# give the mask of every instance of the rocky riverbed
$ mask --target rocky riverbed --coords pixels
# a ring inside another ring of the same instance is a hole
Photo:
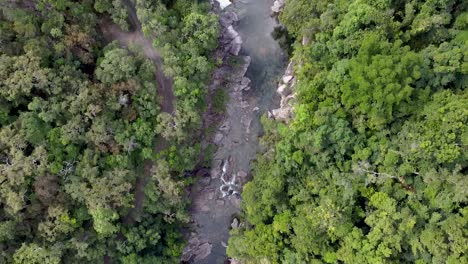
[[[276,93],[276,88],[286,65],[285,54],[270,34],[278,24],[271,14],[272,0],[242,0],[229,5],[223,4],[222,8],[216,1],[213,8],[219,15],[221,30],[220,45],[215,54],[217,60],[223,63],[215,70],[209,90],[224,89],[229,95],[229,100],[224,117],[219,124],[212,138],[205,143],[218,146],[210,169],[198,172],[199,179],[191,189],[192,205],[191,209],[192,221],[191,230],[187,238],[189,242],[183,253],[182,260],[187,263],[224,263],[226,259],[226,249],[230,228],[238,228],[241,224],[234,216],[240,213],[239,205],[242,193],[242,186],[249,180],[251,163],[259,149],[258,138],[261,132],[260,116],[279,105],[280,98]]]

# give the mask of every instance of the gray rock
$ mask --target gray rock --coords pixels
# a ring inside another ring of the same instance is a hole
[[[214,138],[214,140],[213,140],[215,144],[217,144],[221,143],[222,139],[224,138],[223,134],[219,133],[217,133]]]
[[[216,200],[217,205],[220,205],[221,206],[225,204],[225,201],[223,200]]]
[[[226,34],[227,38],[231,39],[235,39],[236,37],[240,37],[239,36],[238,32],[234,29],[232,25],[230,25],[227,29]]]
[[[288,84],[293,78],[293,76],[291,75],[284,75],[282,79],[285,84]]]
[[[240,36],[236,36],[232,41],[230,45],[230,47],[229,51],[232,55],[237,56],[239,53],[242,47],[242,42],[243,44],[242,38]]]
[[[238,15],[234,12],[230,11],[224,13],[223,13],[220,18],[220,22],[222,26],[227,28],[228,27],[232,25],[234,23],[240,20],[239,19]]]
[[[247,108],[249,105],[250,104],[246,101],[241,101],[241,108]]]
[[[247,175],[247,172],[243,171],[239,171],[237,174],[238,177],[243,178],[247,177],[248,173]]]
[[[277,88],[277,93],[283,96],[286,96],[287,94],[287,85],[283,84],[281,85]]]
[[[219,130],[224,131],[229,131],[230,129],[230,123],[231,122],[227,121],[219,128]]]
[[[203,186],[208,186],[210,184],[211,180],[211,178],[209,177],[203,177],[203,178],[199,180],[199,183]]]
[[[237,218],[234,218],[231,224],[231,228],[234,229],[240,228],[239,227],[239,222]]]
[[[238,260],[234,259],[230,259],[230,264],[243,264]]]
[[[288,122],[292,117],[292,107],[283,107],[285,108],[281,108],[272,110],[272,115],[274,118],[274,119],[283,121]]]
[[[250,85],[251,81],[249,78],[245,77],[243,77],[241,83],[241,84],[243,88],[243,89]]]
[[[128,94],[123,94],[121,95],[120,95],[118,100],[120,105],[127,105],[129,102],[130,101],[129,96]]]
[[[214,194],[216,193],[213,192],[208,192],[210,193],[207,193],[206,197],[208,198],[206,199],[212,200],[214,198]]]
[[[209,243],[205,243],[201,245],[195,250],[194,255],[195,256],[194,261],[196,263],[201,260],[206,258],[209,254],[210,255],[212,249],[212,245]]]
[[[295,63],[291,60],[289,63],[285,72],[285,75],[293,75],[294,64]]]
[[[276,0],[271,8],[272,12],[275,13],[280,13],[282,10],[285,4],[285,1],[283,0]]]
[[[239,199],[238,195],[231,195],[230,197],[229,195],[229,200],[232,205],[238,208],[240,208],[240,197]]]
[[[240,82],[245,75],[249,66],[250,66],[251,61],[251,57],[249,56],[237,56],[236,59],[236,63],[231,70],[227,72],[228,76],[227,77],[229,81],[234,82]]]

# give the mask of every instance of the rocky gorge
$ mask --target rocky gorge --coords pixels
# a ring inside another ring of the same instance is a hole
[[[212,136],[206,139],[205,146],[216,146],[210,169],[200,170],[197,174],[199,180],[192,186],[190,194],[192,202],[191,211],[191,227],[187,235],[188,244],[184,250],[181,262],[186,263],[223,263],[235,260],[226,260],[226,250],[229,230],[243,226],[239,218],[242,187],[250,178],[250,164],[259,150],[258,138],[261,134],[260,116],[270,112],[278,119],[288,115],[282,110],[270,110],[278,106],[282,108],[290,103],[291,97],[290,89],[294,82],[293,78],[278,78],[286,67],[286,55],[270,34],[278,25],[276,19],[271,16],[272,4],[271,0],[243,0],[230,4],[225,1],[213,1],[213,11],[219,16],[220,28],[219,46],[214,55],[219,64],[218,68],[213,72],[212,81],[208,88],[208,92],[211,96],[219,89],[223,89],[229,97],[223,116],[206,114],[204,118],[208,123],[218,124]],[[280,99],[275,91],[279,81],[285,83],[286,87]],[[286,73],[291,76],[293,64],[289,65]]]

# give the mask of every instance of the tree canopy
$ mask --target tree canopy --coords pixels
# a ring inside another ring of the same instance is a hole
[[[467,263],[468,259],[467,158],[468,121],[467,64],[467,4],[462,1],[365,1],[315,1],[289,0],[279,19],[297,39],[294,51],[297,102],[295,106],[295,117],[288,125],[264,118],[265,135],[262,140],[266,150],[254,163],[253,178],[244,188],[242,207],[246,226],[232,231],[227,251],[229,255],[248,263]],[[310,42],[300,46],[303,37],[309,38]]]

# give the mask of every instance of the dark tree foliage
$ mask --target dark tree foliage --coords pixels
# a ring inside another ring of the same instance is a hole
[[[268,151],[259,157],[254,166],[253,180],[245,186],[242,205],[247,226],[232,231],[227,254],[250,263],[468,263],[468,181],[467,177],[468,115],[467,75],[468,71],[468,17],[466,1],[369,1],[365,0],[343,1],[289,0],[280,19],[296,39],[308,38],[311,42],[305,46],[295,45],[293,58],[296,62],[297,92],[298,101],[295,107],[295,118],[287,125],[264,119],[265,133],[263,143]]]

